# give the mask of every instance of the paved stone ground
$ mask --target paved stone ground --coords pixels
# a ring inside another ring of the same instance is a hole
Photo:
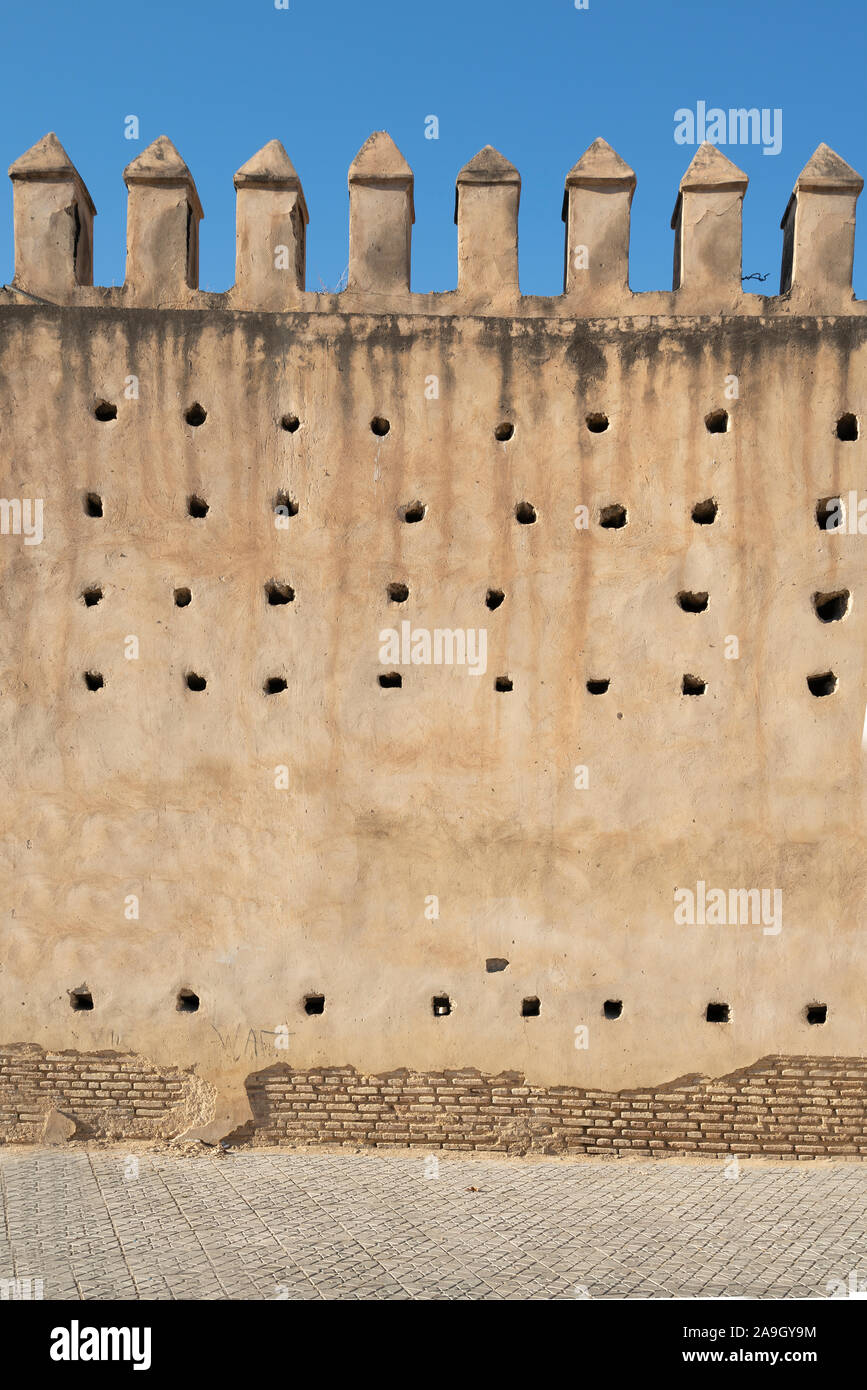
[[[0,1150],[3,1223],[0,1227],[0,1278],[42,1278],[45,1299],[412,1299],[555,1300],[582,1297],[615,1299],[680,1297],[825,1298],[829,1279],[867,1276],[867,1164],[741,1164],[739,1179],[727,1178],[721,1162],[439,1159],[437,1178],[423,1155],[237,1151],[218,1157],[188,1157],[142,1149],[8,1150]]]

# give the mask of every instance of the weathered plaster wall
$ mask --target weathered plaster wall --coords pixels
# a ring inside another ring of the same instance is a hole
[[[836,437],[843,414],[867,420],[867,315],[833,291],[829,313],[797,312],[798,295],[700,313],[685,286],[651,314],[626,289],[620,314],[449,312],[443,302],[333,312],[337,299],[285,312],[243,311],[232,302],[157,308],[84,287],[81,302],[39,303],[14,290],[0,300],[0,440],[5,498],[44,498],[44,541],[0,536],[0,1041],[92,1054],[115,1050],[159,1069],[193,1069],[213,1089],[216,1121],[232,1128],[248,1115],[244,1078],[280,1062],[302,1069],[522,1072],[530,1085],[607,1091],[659,1086],[687,1073],[720,1077],[766,1058],[864,1056],[864,867],[865,537],[819,530],[816,501],[864,487],[866,442]],[[487,629],[486,674],[442,666],[404,667],[402,689],[380,689],[380,631],[409,620],[415,628]],[[674,890],[707,886],[782,890],[782,928],[677,925]],[[842,621],[820,623],[811,596],[844,588],[853,596]],[[707,611],[687,614],[675,600],[681,590],[708,592]],[[712,496],[720,508],[712,526],[693,522],[692,506]],[[806,677],[833,670],[835,694],[816,699]],[[601,528],[601,508],[625,506],[626,526]],[[269,605],[269,581],[291,585],[292,603]],[[87,985],[93,1011],[73,1010],[68,992]],[[284,526],[273,512],[283,491],[298,505]],[[685,673],[708,682],[704,696],[682,694]],[[728,1023],[707,1022],[708,1002],[729,1004]],[[198,1012],[177,1011],[180,989],[199,996]],[[708,433],[706,416],[724,408],[726,432]],[[515,520],[520,501],[535,507],[534,525]],[[828,1021],[808,1024],[806,1007],[822,1003]],[[325,995],[324,1013],[305,1013],[309,994]],[[208,502],[204,519],[188,515],[191,495]],[[409,586],[406,603],[388,600],[393,582]],[[207,413],[197,428],[184,419],[194,402]],[[506,594],[496,612],[485,607],[488,588]],[[116,419],[96,419],[97,403],[117,405]],[[418,500],[426,514],[412,525],[403,510]],[[539,1016],[521,1017],[524,998],[539,999]],[[89,493],[102,498],[102,517],[86,514]],[[608,416],[604,433],[586,427],[592,413]],[[187,689],[187,672],[206,677],[206,690]],[[606,694],[589,694],[588,679],[610,680]],[[284,678],[286,690],[266,696],[268,677]]]
[[[2,373],[7,495],[45,498],[45,540],[38,546],[3,538],[4,844],[12,894],[4,935],[6,1037],[58,1045],[124,1046],[162,1060],[227,1065],[238,1028],[241,1070],[251,1063],[249,1038],[289,1021],[292,1059],[376,1069],[405,1064],[527,1067],[548,1082],[630,1085],[697,1068],[724,1071],[772,1050],[858,1052],[862,1035],[863,782],[864,538],[819,531],[816,499],[860,485],[863,446],[833,437],[864,365],[864,321],[617,325],[286,318],[28,309],[4,311]],[[379,631],[406,618],[418,627],[487,628],[488,671],[412,666],[400,690],[379,689]],[[713,885],[783,889],[783,930],[675,926],[673,889],[702,879]],[[741,383],[728,434],[709,435],[704,422],[733,371]],[[846,586],[855,598],[842,623],[820,624],[810,596]],[[841,682],[832,698],[813,698],[805,678],[830,666]],[[705,614],[682,613],[674,597],[682,588],[710,593]],[[709,1027],[704,1006],[719,997],[733,1005],[731,1027]],[[628,525],[605,531],[595,518],[611,502],[627,506]],[[691,507],[709,495],[720,502],[715,524],[696,526]],[[74,1015],[66,994],[86,980],[95,1010]],[[299,509],[279,530],[271,506],[285,488]],[[807,1027],[802,1009],[817,999],[830,1005],[825,1028]],[[197,1016],[173,1011],[180,986],[201,996]],[[295,602],[270,606],[264,585],[288,581]],[[429,1000],[442,991],[455,1001],[451,1017],[434,1018]],[[321,1018],[300,1011],[305,991],[326,994]],[[704,697],[681,695],[685,672],[707,678]],[[196,400],[208,411],[204,426],[187,426],[183,411]],[[116,422],[93,418],[99,399],[118,402]],[[602,409],[611,426],[592,435],[583,416]],[[606,998],[624,1000],[619,1021],[599,1018]],[[524,994],[540,997],[540,1017],[520,1018]],[[408,525],[400,509],[418,498],[425,519]],[[520,526],[513,508],[527,499],[538,521]],[[103,498],[103,518],[85,515],[85,493]],[[189,494],[208,501],[204,520],[187,515]],[[586,1053],[572,1045],[579,1023],[592,1025]],[[406,604],[387,601],[392,581],[409,585]],[[426,895],[440,896],[439,921],[424,919]],[[607,695],[588,695],[587,678],[610,678]],[[123,918],[129,893],[140,896],[139,921]],[[495,613],[484,606],[489,586],[507,594]],[[185,688],[188,670],[208,678],[205,692]],[[575,506],[590,507],[590,529],[575,529]],[[516,424],[508,444],[493,438],[501,419]],[[738,635],[740,659],[724,659],[726,635]],[[574,765],[588,766],[589,789],[574,788]],[[286,692],[262,694],[270,675],[286,678]],[[508,958],[508,971],[486,974],[486,957]],[[139,400],[122,398],[129,374],[140,380]],[[80,594],[99,584],[103,601],[87,608]],[[104,689],[88,691],[83,673],[102,672]],[[372,416],[390,419],[388,436],[372,435]],[[279,764],[289,767],[288,790],[273,786]],[[138,637],[139,659],[124,659],[127,636]],[[302,421],[294,434],[279,427],[287,411]],[[178,586],[191,588],[189,607],[172,602]],[[440,381],[439,400],[424,397],[431,374]]]

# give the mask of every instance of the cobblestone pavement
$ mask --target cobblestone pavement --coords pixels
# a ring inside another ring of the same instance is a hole
[[[867,1164],[742,1164],[735,1180],[720,1162],[566,1161],[439,1158],[438,1165],[423,1155],[245,1152],[199,1158],[136,1149],[8,1150],[0,1150],[3,1223],[0,1229],[0,1279],[42,1279],[45,1299],[530,1299],[641,1298],[738,1296],[763,1298],[826,1297],[829,1279],[867,1278]]]

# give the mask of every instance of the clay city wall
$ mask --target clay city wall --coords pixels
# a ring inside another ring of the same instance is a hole
[[[189,170],[164,136],[130,165],[126,284],[92,286],[93,202],[62,146],[50,135],[14,164],[15,278],[0,290],[0,692],[0,1140],[34,1141],[51,1111],[70,1117],[80,1137],[245,1136],[257,1142],[451,1145],[512,1151],[765,1153],[770,1156],[864,1155],[864,800],[867,309],[851,292],[857,174],[825,145],[805,165],[784,215],[780,294],[743,293],[740,248],[745,176],[713,146],[701,146],[681,183],[674,212],[674,289],[637,294],[628,289],[629,213],[636,175],[600,140],[566,177],[563,295],[520,296],[517,251],[520,175],[488,146],[457,178],[458,289],[424,296],[410,290],[413,173],[386,134],[374,135],[350,167],[348,288],[322,295],[303,288],[308,214],[300,179],[277,141],[237,172],[237,283],[223,295],[197,290],[199,200]]]

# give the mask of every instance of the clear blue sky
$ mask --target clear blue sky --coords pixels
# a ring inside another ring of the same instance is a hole
[[[515,162],[523,177],[520,229],[521,280],[524,293],[558,294],[562,287],[562,189],[567,170],[596,136],[602,134],[635,169],[639,181],[633,205],[631,281],[635,289],[671,288],[672,235],[669,224],[679,179],[694,151],[674,142],[674,111],[704,101],[708,107],[782,108],[782,151],[764,156],[760,145],[720,146],[750,177],[744,215],[744,272],[770,272],[765,291],[777,293],[781,242],[779,222],[795,178],[822,139],[867,175],[867,4],[862,0],[593,0],[580,12],[570,0],[289,0],[288,10],[276,10],[274,0],[32,1],[4,6],[0,139],[3,168],[50,129],[58,133],[96,202],[95,281],[106,285],[123,281],[126,196],[121,169],[158,134],[169,134],[194,175],[206,215],[201,230],[201,286],[220,291],[232,284],[234,260],[234,171],[271,137],[281,139],[301,176],[309,210],[308,287],[334,286],[347,263],[347,168],[358,148],[373,129],[387,128],[415,170],[413,288],[421,292],[455,287],[454,180],[459,168],[487,142]],[[11,183],[6,182],[0,214],[0,282],[13,276]],[[867,298],[867,200],[862,195],[856,253],[856,290]],[[141,141],[124,139],[124,117],[140,117]],[[427,115],[439,117],[439,140],[424,139]]]

